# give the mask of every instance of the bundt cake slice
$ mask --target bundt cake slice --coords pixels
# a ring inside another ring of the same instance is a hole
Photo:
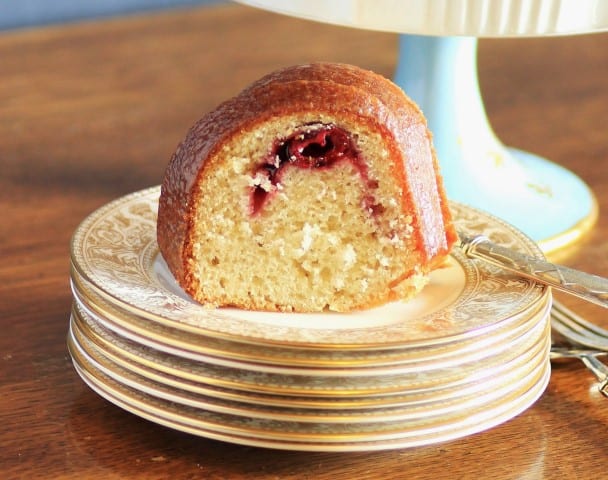
[[[162,186],[158,212],[157,237],[162,255],[181,287],[196,300],[208,306],[233,306],[246,309],[301,312],[334,311],[347,312],[410,298],[425,285],[429,271],[443,262],[456,238],[426,121],[418,108],[397,86],[380,75],[349,65],[326,63],[293,66],[267,75],[199,120],[176,150],[168,166]]]

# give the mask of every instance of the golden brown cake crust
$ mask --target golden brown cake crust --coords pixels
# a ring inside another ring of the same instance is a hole
[[[447,203],[441,181],[429,185],[427,179],[440,175],[424,117],[417,106],[395,85],[380,75],[349,65],[330,63],[316,63],[286,68],[270,74],[255,82],[235,97],[223,103],[196,123],[178,147],[167,168],[162,185],[158,214],[157,236],[161,253],[180,285],[194,289],[196,280],[189,275],[188,263],[193,255],[189,232],[193,227],[195,205],[205,199],[196,198],[196,185],[203,181],[212,164],[215,154],[238,132],[251,129],[275,117],[304,112],[323,112],[372,126],[390,140],[389,158],[396,159],[393,173],[405,187],[402,201],[407,208],[415,207],[417,224],[414,229],[420,250],[429,263],[442,260],[449,250],[456,236],[451,224]],[[429,162],[428,148],[432,149]]]

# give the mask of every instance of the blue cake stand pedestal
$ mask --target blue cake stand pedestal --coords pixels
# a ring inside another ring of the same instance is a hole
[[[441,166],[447,193],[451,199],[483,209],[513,224],[537,242],[546,253],[553,252],[573,243],[590,229],[597,217],[597,205],[593,193],[578,176],[557,164],[533,154],[504,146],[494,133],[488,121],[479,89],[476,61],[477,38],[471,37],[445,37],[400,35],[400,55],[395,80],[421,108],[427,118]]]

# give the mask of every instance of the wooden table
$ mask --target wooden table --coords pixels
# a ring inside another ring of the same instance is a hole
[[[68,282],[70,236],[81,220],[94,209],[121,195],[159,183],[170,154],[191,123],[207,110],[267,71],[288,64],[322,59],[354,63],[392,76],[397,52],[396,36],[310,23],[234,5],[230,5],[0,34],[0,419],[0,477],[4,479],[232,478],[254,479],[457,478],[527,479],[606,478],[608,439],[608,400],[593,390],[595,378],[576,361],[555,366],[546,394],[530,409],[507,423],[471,437],[427,447],[374,453],[341,454],[284,452],[221,443],[169,430],[132,415],[103,400],[82,383],[72,367],[65,342],[71,298]],[[564,263],[608,277],[608,48],[608,34],[547,39],[481,40],[479,50],[480,78],[489,116],[500,137],[507,143],[549,157],[579,174],[596,192],[601,214],[595,229],[563,259]],[[575,301],[568,302],[594,321],[608,326],[606,311]]]

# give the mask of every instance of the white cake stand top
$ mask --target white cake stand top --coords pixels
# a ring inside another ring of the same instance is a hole
[[[237,0],[242,3],[287,15],[328,23],[364,29],[423,35],[493,37],[559,35],[567,35],[608,30],[608,0],[332,0]]]

